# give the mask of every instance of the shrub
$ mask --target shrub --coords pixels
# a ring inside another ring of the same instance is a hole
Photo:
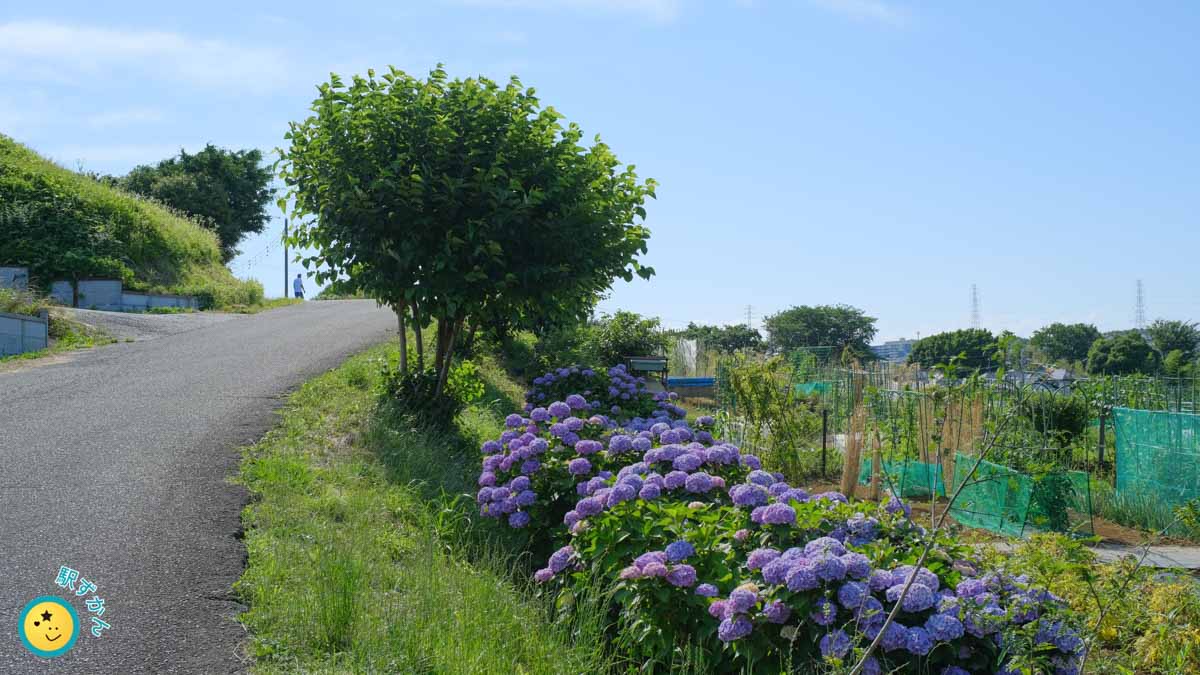
[[[763,469],[759,459],[711,437],[712,417],[700,417],[695,428],[659,409],[656,420],[635,419],[623,428],[603,416],[578,417],[592,407],[585,397],[575,394],[524,415],[510,415],[502,438],[486,442],[477,498],[481,514],[527,531],[549,562],[533,576],[565,608],[599,584],[615,584],[610,609],[618,639],[643,670],[668,665],[681,653],[697,651],[712,672],[786,668],[793,664],[845,666],[880,632],[886,614],[897,601],[903,606],[865,672],[988,673],[1022,668],[1076,672],[1082,644],[1056,597],[1032,588],[1025,576],[984,572],[969,560],[969,551],[940,536],[922,568],[914,569],[927,533],[909,519],[907,507],[894,498],[878,506],[852,505],[839,493],[811,495]],[[900,588],[910,578],[916,578],[904,601],[899,601]]]
[[[441,393],[437,394],[438,374],[434,369],[401,371],[395,364],[385,364],[383,382],[385,401],[418,425],[443,426],[451,423],[468,404],[481,398],[484,392],[484,386],[475,363],[463,359],[452,366],[445,387]]]
[[[554,401],[562,401],[572,394],[578,393],[588,399],[590,411],[610,417],[619,422],[626,422],[638,417],[645,418],[651,417],[657,409],[665,409],[675,418],[685,417],[685,411],[672,403],[678,397],[671,394],[657,395],[649,391],[644,377],[635,377],[629,374],[625,366],[621,363],[602,372],[589,367],[576,365],[560,368],[533,379],[531,389],[526,392],[525,412],[530,412],[537,406],[544,406]]]

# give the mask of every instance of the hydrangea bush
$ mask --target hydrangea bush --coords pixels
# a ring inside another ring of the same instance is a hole
[[[674,419],[683,419],[687,413],[673,402],[678,398],[673,394],[656,394],[649,391],[644,377],[635,377],[621,364],[601,371],[579,366],[562,367],[533,379],[531,389],[525,393],[526,399],[525,412],[530,413],[535,407],[546,406],[555,401],[565,401],[571,394],[579,394],[587,398],[590,412],[604,415],[623,423],[639,418],[644,420],[652,418],[660,411],[665,411]]]
[[[940,536],[922,568],[914,568],[928,533],[910,519],[908,507],[894,497],[881,504],[851,504],[838,492],[811,494],[765,469],[756,457],[711,437],[712,418],[702,417],[687,425],[668,397],[659,397],[648,417],[622,418],[586,414],[600,409],[583,394],[569,394],[544,406],[536,399],[525,415],[511,415],[502,438],[485,443],[478,501],[481,513],[514,527],[536,530],[559,543],[534,578],[547,592],[568,595],[582,593],[599,579],[613,582],[613,619],[638,662],[668,664],[679,648],[702,648],[715,671],[739,671],[749,664],[770,670],[805,663],[850,664],[879,635],[888,613],[899,603],[898,619],[886,629],[864,672],[963,673],[1020,672],[1021,668],[1064,674],[1077,673],[1083,645],[1057,597],[1032,587],[1027,578],[979,570],[964,547]],[[595,378],[569,369],[564,377]],[[900,594],[909,578],[913,581],[902,600]]]

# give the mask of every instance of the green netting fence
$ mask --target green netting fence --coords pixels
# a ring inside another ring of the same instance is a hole
[[[932,494],[942,498],[946,495],[942,474],[942,468],[939,464],[921,462],[917,460],[906,460],[890,461],[885,459],[882,463],[883,467],[882,482],[884,486],[902,498],[928,497]],[[870,485],[873,471],[873,461],[869,458],[862,462],[858,481],[862,485]]]
[[[1183,413],[1113,408],[1116,431],[1116,491],[1152,495],[1167,504],[1177,505],[1200,496],[1200,415]]]
[[[1037,479],[1005,466],[985,461],[980,462],[974,476],[969,475],[977,458],[957,453],[954,474],[954,487],[966,483],[950,511],[955,520],[968,527],[983,529],[1019,538],[1028,530],[1044,530],[1089,535],[1093,534],[1092,509],[1088,473],[1080,471],[1053,472]]]

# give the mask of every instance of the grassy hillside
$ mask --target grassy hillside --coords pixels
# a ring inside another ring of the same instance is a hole
[[[256,305],[264,296],[260,283],[238,280],[222,263],[217,237],[210,231],[168,209],[103,184],[91,178],[58,166],[0,133],[0,264],[29,265],[34,283],[45,286],[54,279],[76,277],[120,278],[131,288],[198,295],[207,306]]]

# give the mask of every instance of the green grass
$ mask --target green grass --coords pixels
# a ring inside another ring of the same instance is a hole
[[[380,365],[396,350],[391,345],[372,349],[308,383],[290,397],[277,428],[245,452],[239,479],[255,497],[244,513],[249,566],[236,588],[251,609],[240,617],[250,631],[249,648],[259,672],[546,673],[605,671],[600,627],[584,621],[570,628],[551,623],[549,607],[532,596],[511,570],[522,565],[500,547],[482,544],[464,496],[478,452],[465,446],[475,434],[493,433],[499,420],[489,405],[476,406],[463,415],[460,432],[438,433],[404,427],[399,417],[377,409]],[[501,378],[490,386],[499,396],[511,395],[518,386]]]
[[[305,301],[300,299],[283,297],[285,298],[277,298],[263,299],[260,303],[248,305],[239,304],[223,307],[221,311],[244,314],[254,314],[273,309],[299,304]]]
[[[1161,501],[1155,494],[1124,491],[1119,493],[1105,483],[1092,481],[1093,512],[1097,515],[1119,524],[1158,533],[1166,528],[1166,536],[1200,543],[1200,528],[1191,527],[1181,522],[1176,523],[1175,509],[1171,504]]]
[[[84,224],[92,239],[75,243],[71,253],[94,250],[94,242],[118,242],[119,255],[109,262],[121,268],[127,288],[200,296],[206,305],[221,307],[236,304],[254,305],[262,300],[263,290],[259,282],[236,279],[222,263],[216,234],[178,213],[55,164],[0,133],[0,263],[30,265],[35,281],[45,286],[54,279],[38,279],[41,267],[52,267],[69,251],[47,247],[52,243],[66,247],[57,237],[67,225]]]

